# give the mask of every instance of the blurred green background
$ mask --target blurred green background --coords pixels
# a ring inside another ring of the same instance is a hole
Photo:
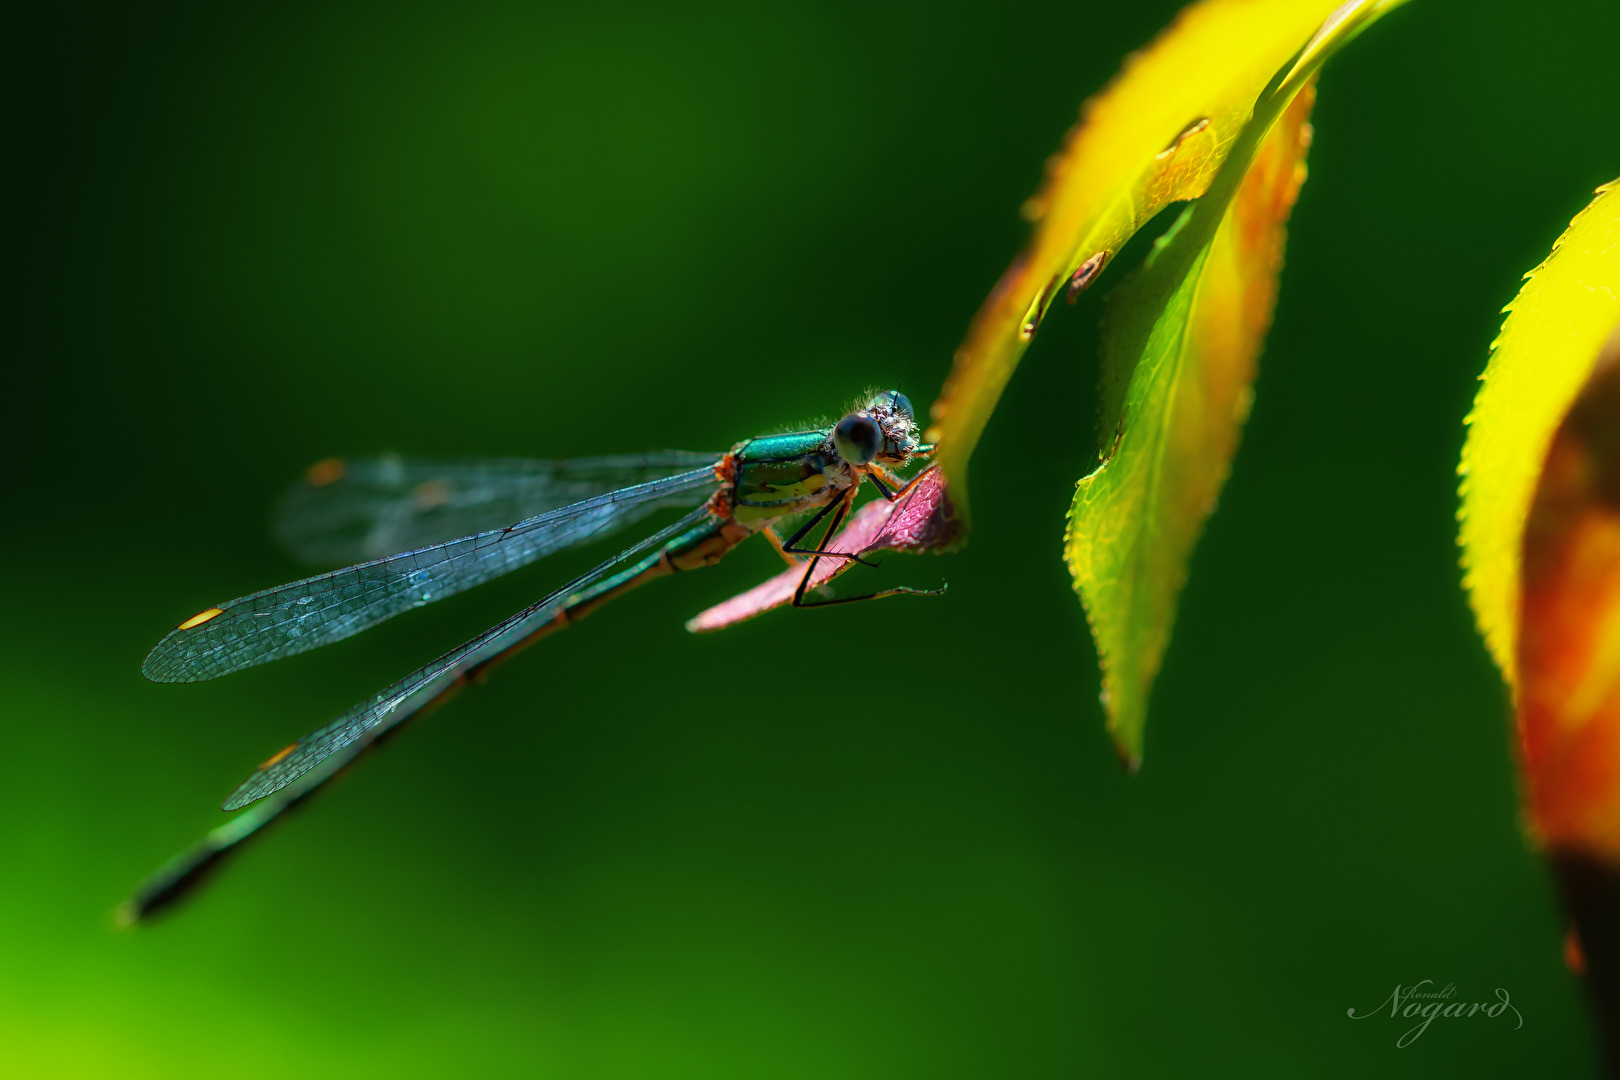
[[[1503,304],[1596,185],[1620,173],[1613,135],[1615,3],[1420,0],[1383,21],[1330,65],[1255,408],[1228,492],[1195,559],[1136,779],[1123,776],[1102,729],[1094,653],[1059,555],[1069,490],[1092,461],[1097,295],[1047,322],[974,458],[977,535],[961,555],[887,561],[881,579],[952,586],[946,598],[770,616],[717,636],[686,635],[682,619],[776,569],[765,547],[618,602],[436,714],[259,844],[180,915],[130,935],[109,930],[106,914],[151,868],[223,818],[216,804],[268,752],[536,596],[598,551],[543,565],[320,652],[199,686],[148,685],[138,663],[162,632],[208,603],[303,574],[267,536],[268,506],[307,463],[334,454],[564,456],[674,446],[706,450],[837,408],[874,384],[931,400],[968,320],[1025,235],[1016,211],[1084,98],[1173,15],[1176,1],[1005,6],[947,3],[580,6],[47,7],[10,29],[4,315],[10,473],[0,763],[0,1070],[16,1076],[529,1074],[565,1077],[898,1077],[1579,1075],[1594,1068],[1581,1001],[1560,960],[1561,920],[1544,870],[1519,833],[1504,696],[1457,588],[1453,474],[1468,406]],[[1507,988],[1525,1021],[1439,1021],[1406,1050],[1391,1019],[1347,1020],[1425,977],[1476,1000]]]

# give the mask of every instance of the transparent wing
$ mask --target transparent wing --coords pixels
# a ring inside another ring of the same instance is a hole
[[[666,450],[649,454],[548,461],[513,459],[445,461],[415,461],[394,456],[356,460],[329,460],[316,465],[279,501],[274,514],[274,535],[299,560],[316,565],[341,566],[439,543],[510,524],[617,489],[638,485],[714,462],[722,455]],[[648,504],[643,512],[650,513],[658,505]]]
[[[199,682],[311,649],[357,633],[402,612],[464,590],[574,544],[605,535],[659,507],[676,504],[686,506],[719,486],[711,466],[596,496],[531,518],[514,525],[371,561],[224,602],[182,623],[151,650],[142,665],[147,678],[160,682]]]
[[[369,743],[442,696],[459,687],[479,668],[518,646],[543,629],[579,593],[634,556],[660,546],[710,517],[707,507],[700,507],[554,592],[352,708],[327,725],[307,735],[260,767],[223,803],[226,811],[240,808],[283,789],[339,753],[347,755],[332,768],[333,773]]]
[[[114,914],[118,925],[128,927],[144,922],[189,898],[223,864],[287,812],[302,805],[358,759],[399,732],[402,725],[466,680],[450,678],[435,688],[424,685],[417,695],[339,749],[331,750],[294,779],[281,781],[283,786],[214,829],[148,876]],[[704,518],[702,513],[695,512],[632,550],[637,551],[670,538]],[[458,673],[468,676],[476,664],[493,661],[512,645],[493,647],[478,658],[466,661]],[[554,617],[557,592],[530,610],[544,610]],[[622,555],[592,572],[598,577],[627,556]],[[591,574],[569,585],[575,591],[589,586]],[[522,644],[525,635],[514,633],[515,644]]]

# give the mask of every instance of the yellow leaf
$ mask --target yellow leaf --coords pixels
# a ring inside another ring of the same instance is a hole
[[[929,440],[941,442],[941,460],[959,507],[966,508],[966,466],[986,423],[1023,352],[1052,302],[1067,288],[1087,288],[1131,236],[1168,203],[1202,196],[1214,178],[1264,86],[1328,19],[1345,10],[1393,8],[1402,0],[1367,0],[1346,5],[1336,0],[1203,0],[1183,10],[1176,22],[1143,51],[1133,55],[1113,82],[1085,106],[1061,153],[1051,158],[1046,186],[1025,205],[1025,215],[1038,223],[1027,246],[1002,277],[975,317],[942,393],[932,408]]]
[[[1546,260],[1528,275],[1495,342],[1473,408],[1465,421],[1470,426],[1459,466],[1461,503],[1459,540],[1463,550],[1464,579],[1481,633],[1510,685],[1517,686],[1517,639],[1520,596],[1520,544],[1535,485],[1556,430],[1591,371],[1605,338],[1620,319],[1620,198],[1615,181],[1599,189],[1597,198],[1573,220]]]

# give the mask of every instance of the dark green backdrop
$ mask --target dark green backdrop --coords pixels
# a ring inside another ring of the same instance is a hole
[[[598,7],[101,10],[65,5],[9,33],[4,319],[11,510],[6,518],[0,819],[0,1067],[19,1075],[537,1074],[564,1077],[900,1077],[1572,1075],[1592,1068],[1581,1002],[1560,961],[1561,922],[1543,868],[1520,839],[1503,694],[1457,589],[1454,472],[1466,412],[1502,306],[1595,185],[1619,174],[1612,78],[1620,5],[1414,0],[1331,63],[1253,417],[1222,505],[1200,548],[1151,713],[1145,769],[1127,779],[1103,735],[1093,650],[1059,556],[1064,509],[1091,458],[1096,296],[1048,321],[974,459],[977,535],[959,556],[888,561],[884,580],[951,584],[947,599],[775,615],[719,636],[688,636],[683,618],[774,570],[768,549],[636,595],[537,649],[400,740],[238,863],[183,915],[132,935],[110,931],[106,913],[145,872],[221,818],[216,803],[267,752],[517,607],[596,553],[538,568],[319,653],[196,687],[144,683],[140,657],[167,628],[208,603],[299,575],[266,535],[267,506],[306,463],[333,454],[556,456],[672,446],[705,449],[836,408],[871,384],[930,400],[970,316],[1022,239],[1017,210],[1083,99],[1172,16],[1176,2],[1029,5],[769,3],[684,10],[639,1]],[[1403,1050],[1400,1023],[1346,1018],[1427,977],[1471,1000],[1505,987],[1525,1021],[1440,1022]]]

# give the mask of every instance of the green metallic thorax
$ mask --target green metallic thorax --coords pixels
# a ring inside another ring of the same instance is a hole
[[[852,479],[849,468],[829,446],[829,429],[757,437],[739,445],[731,454],[736,472],[735,486],[731,493],[734,521],[751,528],[781,517],[826,504],[835,494],[848,486]]]
[[[829,429],[762,436],[739,444],[728,456],[735,484],[723,493],[730,504],[731,517],[713,517],[674,539],[639,562],[593,584],[570,598],[564,606],[571,619],[581,617],[596,607],[650,577],[715,563],[735,544],[775,518],[825,505],[850,486],[854,476],[846,463],[829,446]]]

